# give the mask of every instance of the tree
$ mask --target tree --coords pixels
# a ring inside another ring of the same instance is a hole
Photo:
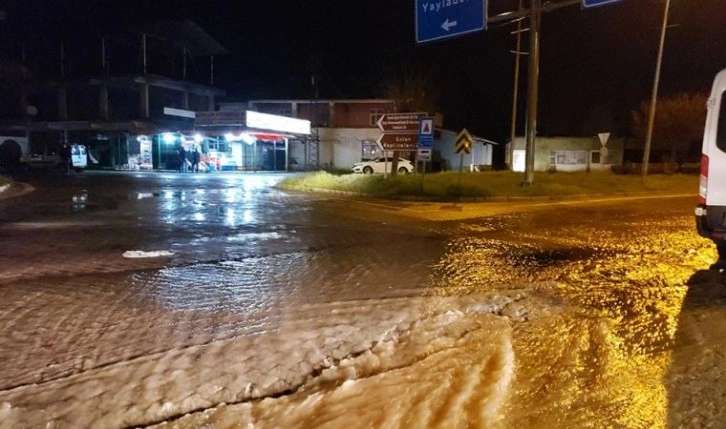
[[[652,141],[652,149],[667,152],[670,162],[678,162],[693,141],[702,138],[707,111],[706,104],[709,96],[701,93],[688,93],[684,92],[665,97],[659,98],[657,102]],[[638,110],[632,112],[632,125],[634,133],[638,138],[642,139],[646,137],[650,103],[644,100]]]
[[[419,69],[406,69],[393,70],[387,73],[380,90],[383,97],[395,101],[395,112],[425,112],[428,114],[434,114],[437,97],[432,80],[431,75],[426,73]],[[391,168],[391,175],[396,176],[398,167],[399,151],[394,151]]]

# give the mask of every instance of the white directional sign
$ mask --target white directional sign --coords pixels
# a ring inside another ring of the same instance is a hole
[[[417,152],[416,159],[418,161],[429,161],[429,163],[432,159],[432,150],[430,149],[423,149],[419,148]]]

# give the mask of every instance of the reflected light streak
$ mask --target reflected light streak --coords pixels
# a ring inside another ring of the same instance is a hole
[[[235,219],[236,221],[236,215],[234,209],[230,208],[227,208],[225,214],[225,225],[230,226],[235,226],[236,224]]]
[[[253,211],[248,209],[243,211],[243,215],[243,219],[242,217],[244,223],[252,223],[255,221],[255,217]]]

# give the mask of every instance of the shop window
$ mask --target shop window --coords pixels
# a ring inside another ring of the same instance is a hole
[[[373,127],[377,126],[377,124],[379,120],[385,113],[384,109],[377,108],[375,109],[371,109],[370,114],[370,120],[369,125]]]
[[[220,153],[226,153],[231,151],[229,144],[224,139],[209,138],[207,141],[209,150],[214,150]]]
[[[716,138],[717,147],[723,151],[726,151],[726,91],[721,96],[721,102],[719,110],[719,115],[717,127],[717,140]]]
[[[601,152],[599,151],[594,151],[592,152],[591,153],[591,164],[600,164],[601,162]]]
[[[588,160],[588,151],[550,151],[550,165],[586,165]],[[599,157],[599,151],[598,154]]]
[[[362,155],[361,159],[364,161],[372,160],[383,156],[384,154],[383,152],[375,141],[367,140],[362,141]]]

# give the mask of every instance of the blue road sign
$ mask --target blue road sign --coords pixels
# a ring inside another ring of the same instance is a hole
[[[608,4],[615,3],[623,1],[624,0],[582,0],[583,7],[593,7],[600,6]]]
[[[469,33],[484,30],[486,26],[487,10],[487,0],[416,0],[416,39],[418,43],[431,41]]]
[[[433,146],[434,132],[434,118],[430,117],[423,117],[419,119],[419,129],[418,144],[418,148],[430,148]]]

